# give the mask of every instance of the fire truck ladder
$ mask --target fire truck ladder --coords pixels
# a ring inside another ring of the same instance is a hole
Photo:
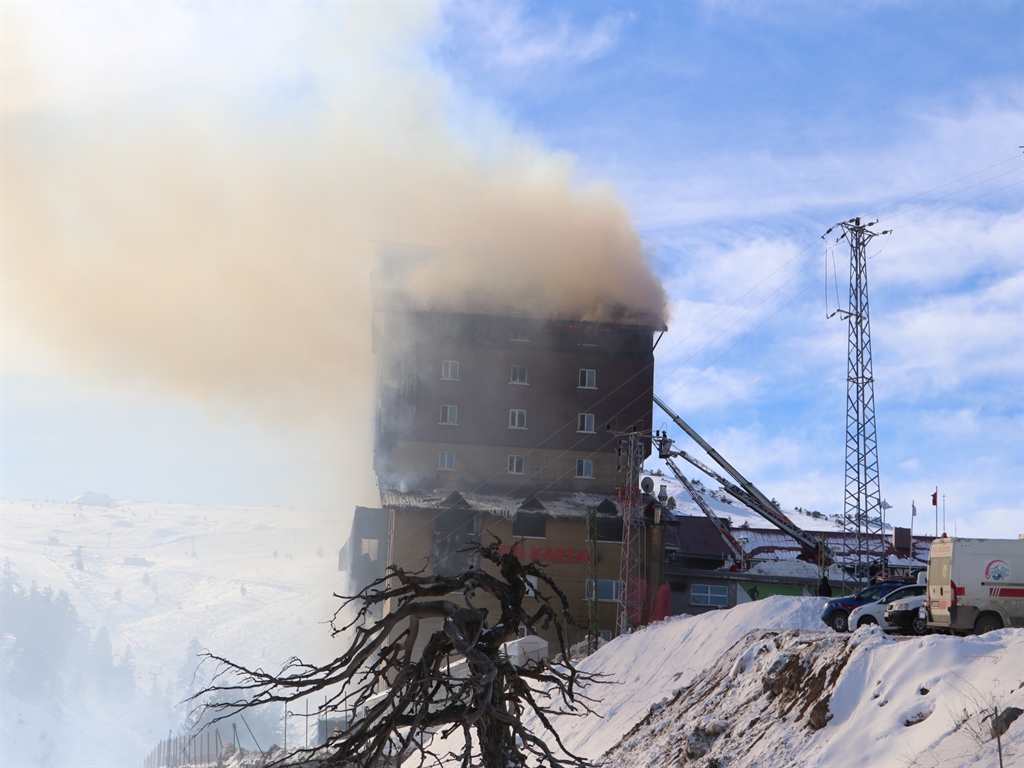
[[[812,559],[823,567],[835,562],[834,554],[825,542],[798,527],[770,500],[755,486],[745,478],[691,427],[669,408],[661,399],[654,395],[654,402],[722,468],[737,482],[731,483],[683,451],[672,451],[672,441],[663,434],[659,441],[659,456],[668,461],[674,456],[679,456],[718,481],[729,494],[801,544],[804,556]],[[682,480],[682,475],[674,465],[669,464],[676,476]],[[697,495],[684,480],[684,484],[696,501]],[[707,505],[697,501],[702,510]]]
[[[745,570],[748,559],[748,555],[742,546],[732,534],[729,525],[721,519],[717,515],[707,503],[703,496],[693,486],[672,460],[671,456],[681,454],[661,451],[659,442],[659,455],[686,489],[700,508],[718,530],[732,552],[735,562],[741,569]]]

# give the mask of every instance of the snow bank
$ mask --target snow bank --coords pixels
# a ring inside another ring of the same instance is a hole
[[[672,617],[633,634],[619,637],[579,664],[580,670],[605,676],[607,684],[593,685],[587,694],[599,700],[593,704],[594,713],[583,717],[564,715],[554,717],[552,722],[571,751],[594,760],[615,745],[624,734],[646,715],[651,706],[672,696],[675,691],[692,683],[703,671],[717,662],[723,653],[751,631],[757,629],[825,629],[820,616],[825,599],[782,596],[773,596],[766,599],[692,617]],[[540,724],[527,721],[534,730]]]
[[[956,638],[935,636],[897,641],[874,628],[850,636],[818,631],[764,631],[751,634],[728,650],[716,663],[664,705],[656,707],[599,762],[618,768],[651,768],[669,765],[763,766],[768,765],[845,766],[996,766],[1000,762],[987,717],[993,706],[1020,707],[1024,702],[1024,630],[1005,630],[982,637]],[[1024,746],[1024,721],[1013,722],[1003,737],[1004,765],[1018,765]]]

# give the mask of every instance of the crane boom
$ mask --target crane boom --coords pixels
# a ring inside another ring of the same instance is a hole
[[[748,557],[741,544],[732,536],[729,526],[714,512],[700,493],[695,489],[691,483],[678,468],[669,456],[663,460],[689,493],[693,499],[708,518],[714,524],[733,553],[738,566],[744,568]]]
[[[835,561],[834,554],[823,540],[813,536],[797,526],[770,500],[755,486],[743,476],[691,427],[669,408],[658,396],[653,395],[654,402],[721,467],[735,480],[739,487],[733,486],[715,473],[708,474],[721,482],[728,492],[765,519],[800,543],[805,548],[805,554],[823,560],[826,565]],[[707,471],[699,462],[682,452],[672,452],[670,446],[667,451],[662,451],[669,457],[673,454],[682,456],[706,473]]]

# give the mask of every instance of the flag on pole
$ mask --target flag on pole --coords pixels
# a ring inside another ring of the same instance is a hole
[[[912,517],[916,516],[917,514],[916,505],[913,501],[912,504]]]
[[[891,506],[887,501],[883,499],[881,502],[881,507],[883,510],[887,510],[892,508],[892,504]]]
[[[932,505],[937,507],[938,505],[938,493],[936,492],[932,494]]]

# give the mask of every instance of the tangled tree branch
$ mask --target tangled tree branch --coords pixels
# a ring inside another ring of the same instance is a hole
[[[477,566],[455,576],[425,575],[389,565],[389,573],[354,596],[344,600],[331,621],[332,636],[352,636],[347,650],[325,666],[315,666],[292,657],[278,674],[248,668],[216,655],[206,654],[220,665],[212,683],[192,698],[216,714],[211,724],[249,708],[275,702],[292,702],[316,693],[325,697],[321,715],[338,714],[346,726],[321,746],[295,751],[278,764],[297,762],[341,766],[394,766],[419,753],[419,765],[482,765],[488,768],[524,767],[529,759],[554,768],[585,765],[585,761],[569,752],[548,717],[556,713],[584,714],[591,711],[580,686],[596,679],[575,669],[569,657],[563,621],[572,624],[567,598],[538,562],[521,563],[512,552],[501,554],[498,540],[489,545],[471,544],[470,548],[499,569],[498,577]],[[532,630],[554,627],[562,656],[559,663],[544,660],[515,664],[502,651],[503,644],[518,637],[520,626]],[[448,736],[461,728],[465,746],[441,756],[432,745],[433,735]],[[478,592],[492,596],[501,607],[496,621],[489,622],[487,609],[473,605]],[[544,729],[538,734],[523,726],[523,718],[531,712]],[[354,619],[345,625],[339,620],[348,605],[359,605]],[[528,594],[538,599],[539,607],[531,613],[522,604]],[[422,638],[427,620],[441,626]],[[545,586],[535,590],[529,580],[531,576]],[[385,607],[383,618],[372,618],[378,607]]]

